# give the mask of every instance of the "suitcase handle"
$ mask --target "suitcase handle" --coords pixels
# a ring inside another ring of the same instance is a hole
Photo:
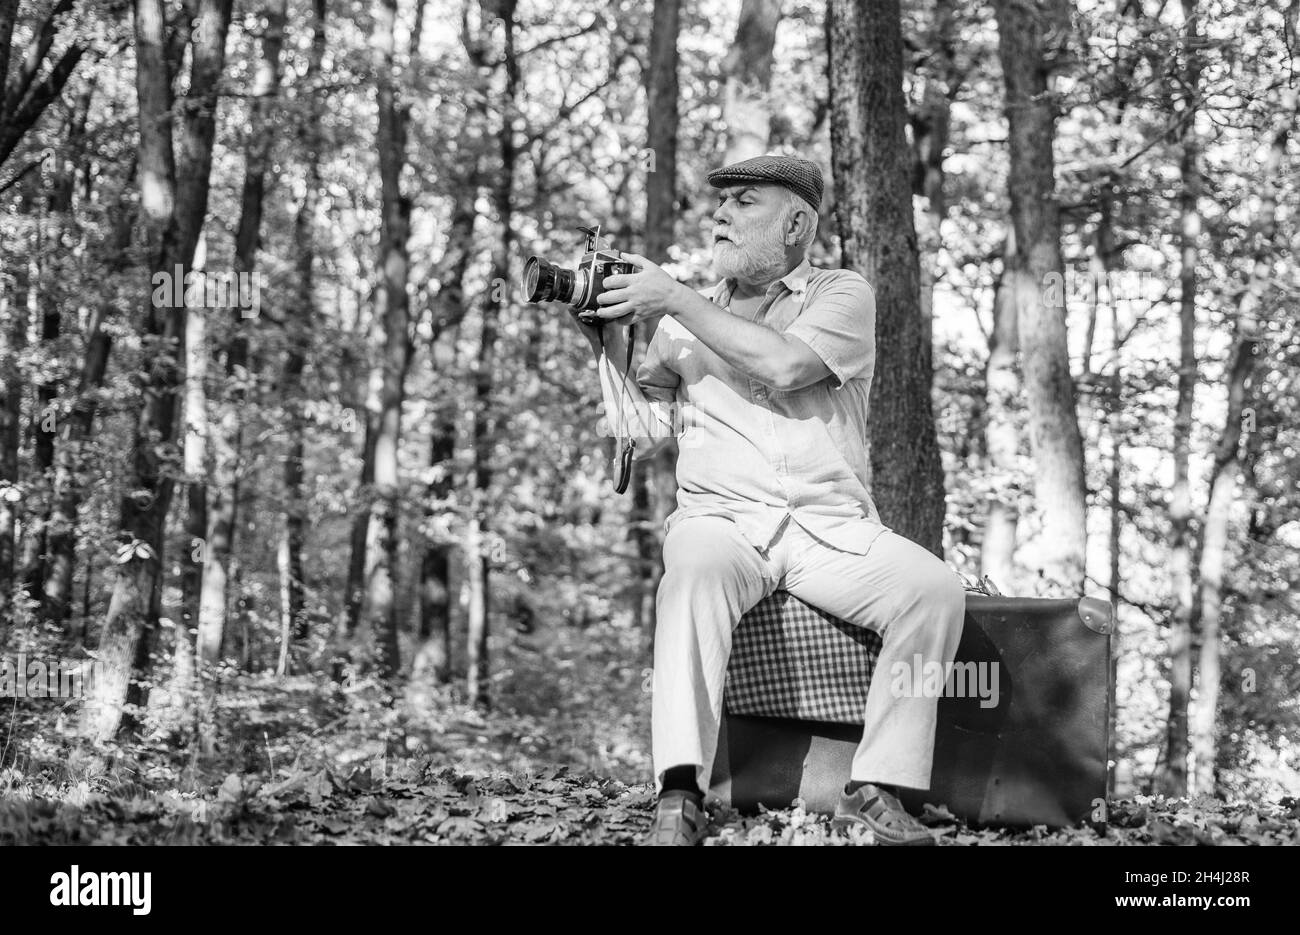
[[[962,573],[958,573],[966,591],[987,596],[1001,596],[1002,592],[987,574],[978,579],[973,576]]]

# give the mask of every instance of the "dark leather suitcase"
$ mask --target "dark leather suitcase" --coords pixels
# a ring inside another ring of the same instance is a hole
[[[976,825],[1063,827],[1090,819],[1106,790],[1110,605],[1096,598],[1054,600],[1009,597],[968,592],[966,623],[954,663],[982,663],[990,676],[996,667],[997,697],[955,692],[952,677],[940,702],[931,789],[904,793],[904,803],[916,813],[929,801]],[[861,734],[861,715],[880,639],[778,591],[745,615],[736,631],[724,695],[724,719],[709,793],[712,800],[750,813],[761,804],[778,809],[801,797],[809,811],[832,812]]]

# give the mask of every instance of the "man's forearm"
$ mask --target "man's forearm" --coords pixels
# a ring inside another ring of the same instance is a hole
[[[752,378],[772,387],[781,388],[787,385],[790,378],[791,348],[787,338],[765,326],[744,320],[728,312],[687,286],[683,286],[679,297],[675,299],[668,312],[698,339],[724,360]]]

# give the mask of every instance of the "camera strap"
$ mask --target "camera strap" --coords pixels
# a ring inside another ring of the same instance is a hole
[[[615,492],[621,494],[625,492],[630,482],[634,462],[635,438],[629,434],[625,436],[628,416],[623,404],[630,401],[627,389],[628,376],[631,370],[634,355],[636,326],[633,324],[628,327],[626,358],[620,388],[619,413],[619,424],[616,428],[616,437],[622,440],[623,444],[618,457],[618,471],[615,483]],[[605,349],[604,334],[604,323],[599,330],[602,353]]]

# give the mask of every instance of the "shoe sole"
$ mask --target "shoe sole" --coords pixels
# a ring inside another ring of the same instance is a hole
[[[849,829],[855,826],[863,827],[872,832],[875,844],[882,846],[931,846],[935,845],[935,838],[929,834],[926,839],[906,840],[888,840],[864,821],[853,818],[836,816],[831,822],[831,830],[839,830],[847,833]]]

